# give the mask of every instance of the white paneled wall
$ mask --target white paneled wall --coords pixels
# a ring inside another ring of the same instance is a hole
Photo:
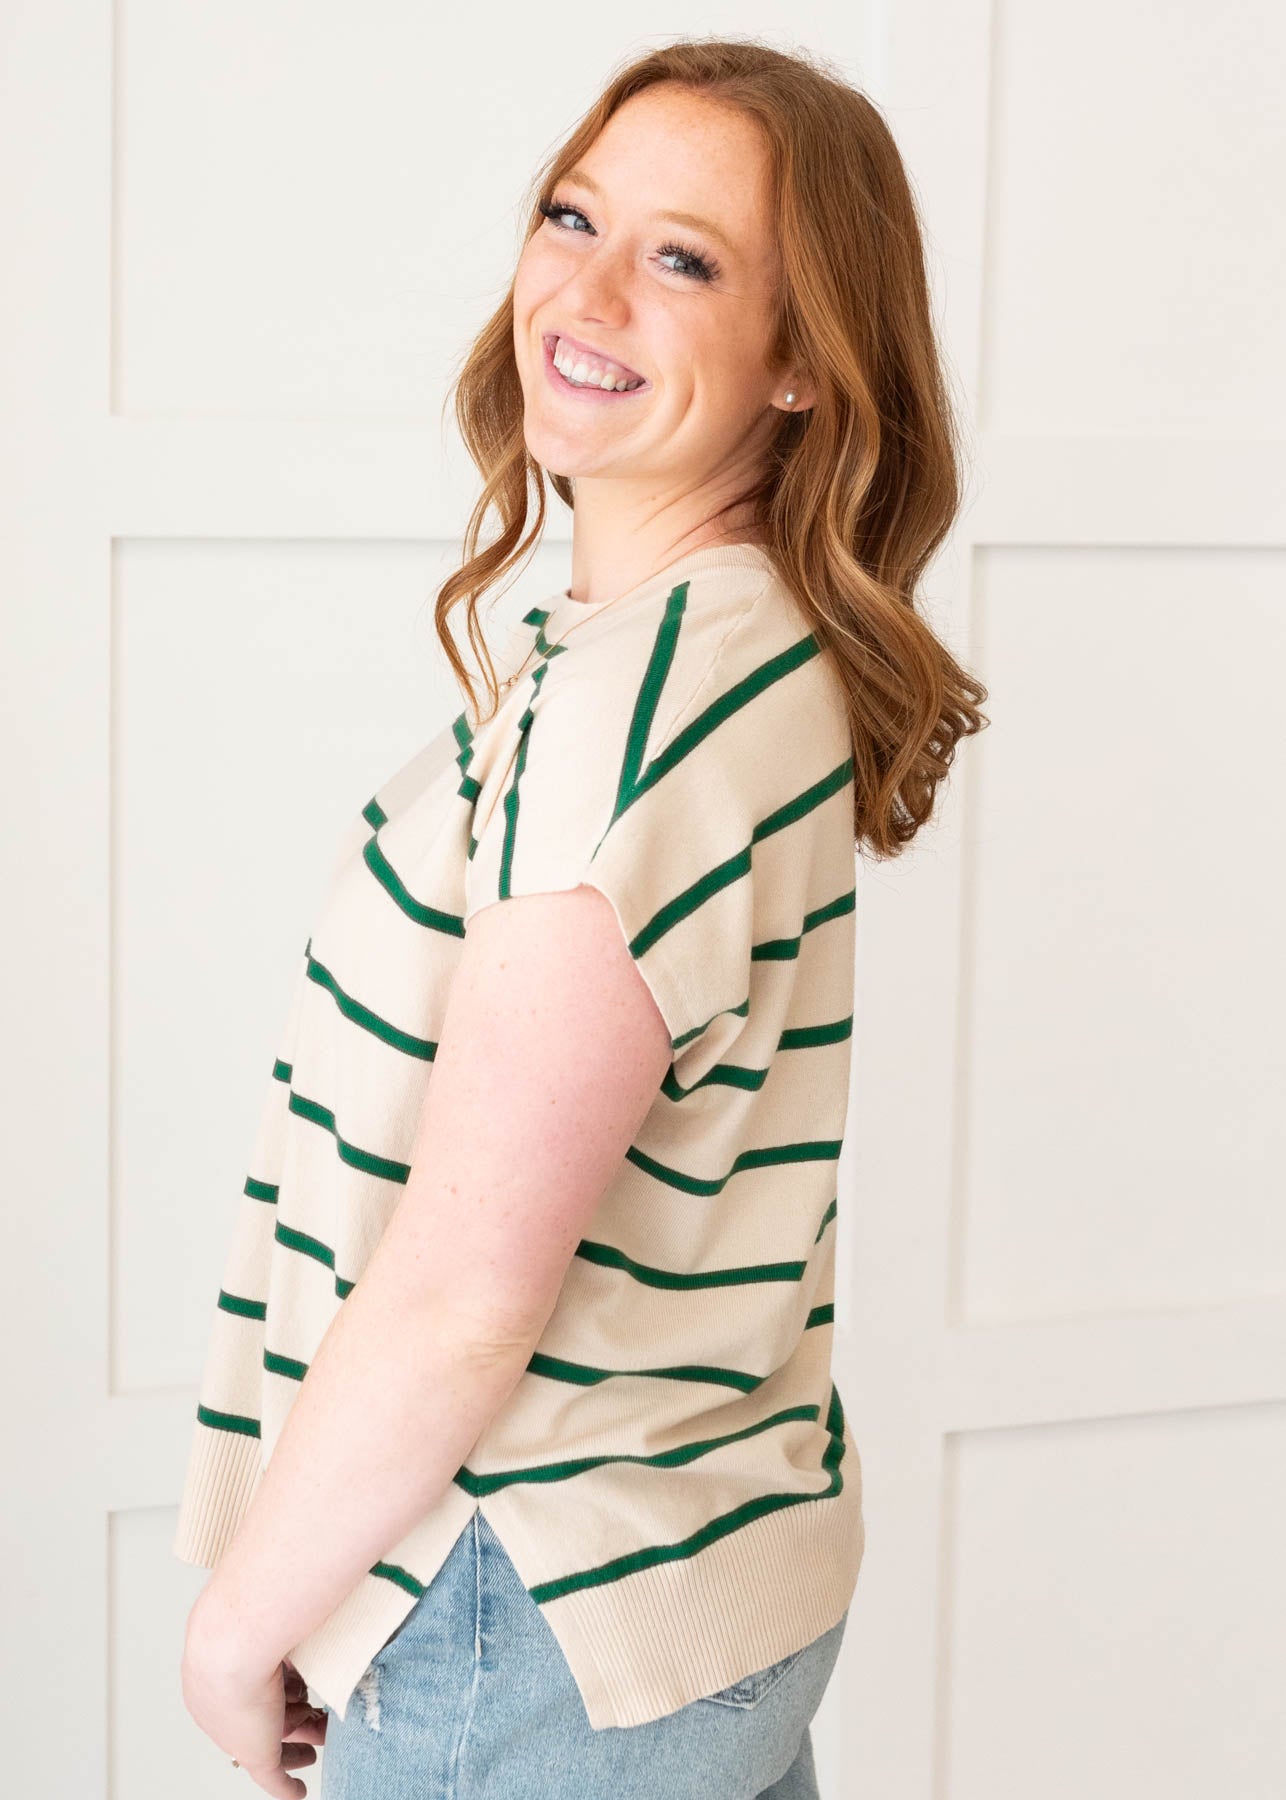
[[[1286,1788],[1280,1523],[1286,1487],[1286,1220],[1278,689],[1286,654],[1286,346],[1279,325],[1286,169],[1278,95],[1286,28],[1267,3],[1047,7],[1034,0],[647,10],[624,22],[601,8],[435,11],[409,4],[9,0],[0,34],[0,464],[6,976],[7,1443],[4,1788],[36,1800],[245,1794],[247,1786],[183,1712],[176,1674],[184,1615],[206,1577],[169,1556],[175,1504],[224,1239],[293,962],[344,818],[458,707],[431,613],[474,494],[472,471],[440,414],[447,381],[508,280],[525,182],[620,57],[679,33],[743,31],[824,51],[886,111],[922,198],[938,310],[971,458],[969,502],[925,598],[938,626],[989,687],[990,730],[962,747],[940,817],[902,861],[861,870],[853,1107],[842,1169],[836,1373],[861,1457],[868,1545],[841,1660],[813,1730],[825,1800],[1279,1800]],[[555,500],[549,543],[495,616],[507,620],[566,578],[568,520]]]
[[[1281,949],[1282,818],[1263,777],[1277,758],[1279,672],[1286,664],[1282,553],[1256,549],[1062,546],[986,549],[975,565],[974,616],[998,723],[972,773],[967,907],[969,967],[955,1190],[959,1263],[952,1315],[971,1324],[1177,1307],[1286,1293],[1286,1207],[1266,1204],[1286,1161],[1286,1037],[1277,1027],[1286,998]]]

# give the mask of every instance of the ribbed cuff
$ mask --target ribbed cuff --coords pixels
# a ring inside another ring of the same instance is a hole
[[[261,1441],[254,1436],[212,1428],[199,1421],[195,1426],[172,1552],[179,1560],[213,1569],[227,1547],[250,1504],[261,1473]]]

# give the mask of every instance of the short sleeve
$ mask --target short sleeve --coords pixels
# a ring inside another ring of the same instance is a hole
[[[793,960],[812,905],[852,879],[852,765],[846,723],[828,685],[819,683],[815,641],[789,629],[779,649],[756,636],[734,639],[679,709],[666,712],[644,675],[622,687],[619,670],[591,660],[559,681],[539,682],[520,728],[518,748],[478,830],[466,874],[465,926],[481,908],[499,899],[593,885],[611,901],[627,945],[668,1027],[677,1060],[700,1046],[703,1064],[726,1051],[751,1016],[756,964]]]

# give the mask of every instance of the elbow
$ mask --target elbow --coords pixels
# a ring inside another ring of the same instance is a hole
[[[484,1363],[507,1363],[518,1361],[525,1364],[538,1342],[553,1311],[554,1301],[542,1310],[533,1310],[529,1303],[509,1302],[495,1295],[454,1294],[450,1296],[435,1296],[428,1310],[435,1327],[459,1352]]]

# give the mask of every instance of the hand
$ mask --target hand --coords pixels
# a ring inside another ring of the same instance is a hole
[[[270,1676],[238,1669],[230,1662],[204,1652],[190,1625],[181,1671],[183,1698],[188,1710],[200,1728],[266,1792],[280,1800],[299,1800],[307,1795],[306,1785],[288,1772],[316,1762],[315,1746],[325,1742],[327,1716],[308,1705],[306,1683],[288,1659],[279,1664]]]

